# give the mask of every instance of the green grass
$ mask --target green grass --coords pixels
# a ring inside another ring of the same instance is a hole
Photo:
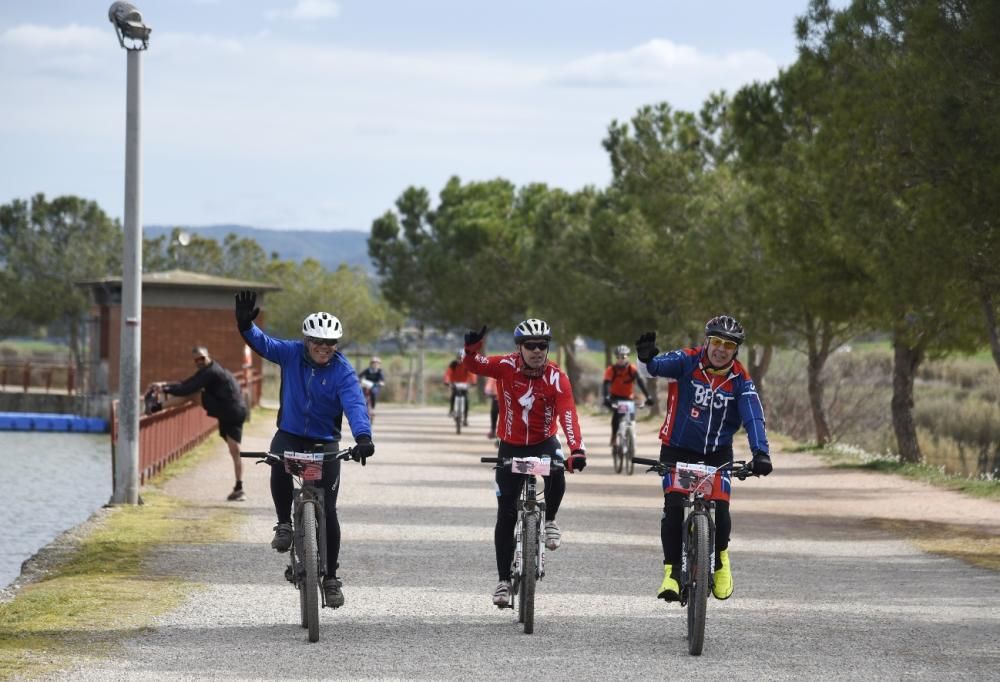
[[[213,511],[209,517],[191,513],[189,505],[170,497],[150,486],[142,490],[143,505],[114,507],[81,542],[71,557],[42,579],[23,588],[12,601],[0,604],[0,679],[37,676],[62,667],[74,659],[105,656],[124,639],[142,631],[157,616],[178,605],[195,586],[171,576],[152,574],[145,560],[166,543],[199,544],[225,540],[238,517],[235,511]],[[209,454],[216,443],[204,444],[168,468],[155,484],[180,471]]]
[[[13,351],[22,356],[30,356],[33,352],[62,354],[69,355],[69,347],[62,344],[53,343],[43,340],[15,340],[9,339],[0,342],[0,352],[6,352]]]

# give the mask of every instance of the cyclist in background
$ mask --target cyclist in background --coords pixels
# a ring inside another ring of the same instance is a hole
[[[499,412],[499,408],[496,383],[496,379],[492,377],[488,377],[484,387],[484,393],[490,400],[490,429],[487,438],[491,440],[496,439],[496,428]]]
[[[752,457],[751,468],[755,474],[767,476],[772,470],[762,405],[749,372],[735,357],[746,336],[742,325],[730,315],[720,315],[709,320],[705,327],[705,340],[703,346],[679,349],[661,355],[655,345],[656,332],[646,332],[635,342],[638,358],[650,375],[676,379],[669,383],[665,420],[660,431],[661,448],[659,461],[670,464],[678,462],[701,463],[715,467],[733,462],[733,436],[742,423],[746,430]],[[657,596],[668,601],[679,600],[679,571],[681,557],[684,493],[670,491],[672,484],[670,471],[663,478],[665,500],[661,526],[661,539],[664,555],[664,576]],[[716,554],[713,593],[718,600],[730,598],[734,588],[728,549],[731,530],[730,504],[731,468],[721,474],[721,485],[715,491]]]
[[[616,361],[606,369],[602,386],[603,402],[612,412],[610,443],[613,447],[618,426],[623,415],[614,408],[616,400],[634,400],[634,385],[638,385],[644,396],[646,406],[651,405],[653,401],[635,365],[629,362],[630,351],[628,346],[620,345],[615,348]]]
[[[356,444],[352,450],[352,458],[363,462],[374,454],[370,424],[363,395],[352,365],[336,348],[344,330],[340,320],[326,312],[317,312],[306,316],[302,325],[303,340],[280,340],[267,335],[252,322],[260,314],[256,304],[256,292],[244,289],[235,296],[235,314],[238,328],[243,338],[253,351],[281,367],[281,389],[277,431],[270,444],[269,452],[301,451],[311,452],[320,444],[324,452],[339,451],[341,417],[346,413]],[[324,491],[327,544],[327,565],[331,573],[323,581],[326,605],[336,608],[344,604],[341,581],[337,576],[341,534],[336,505],[340,484],[340,459],[324,461],[322,480],[317,483]],[[277,517],[277,523],[271,545],[278,552],[288,552],[292,542],[291,514],[293,499],[293,479],[281,465],[272,465],[270,480],[271,493]]]
[[[532,317],[520,323],[514,330],[515,353],[487,357],[480,353],[486,328],[466,333],[464,365],[482,375],[496,379],[500,408],[497,434],[500,440],[498,458],[547,456],[564,461],[567,472],[582,471],[586,465],[585,449],[571,386],[567,375],[547,358],[551,335],[549,324]],[[508,468],[498,467],[495,475],[498,512],[494,538],[499,582],[492,596],[493,603],[502,609],[509,605],[511,589],[511,563],[515,549],[513,536],[517,514],[517,503],[525,476],[513,473]],[[561,545],[561,533],[555,519],[566,488],[564,470],[554,468],[549,476],[544,476],[545,512],[545,546],[552,551]],[[565,457],[557,435],[558,421],[561,425],[571,454]]]
[[[370,361],[370,365],[359,374],[359,379],[366,397],[370,401],[371,411],[370,417],[373,418],[378,395],[381,389],[385,384],[385,379],[383,371],[381,369],[381,359],[377,356],[373,356]]]
[[[456,397],[460,390],[454,385],[463,383],[467,385],[466,389],[461,389],[467,391],[469,386],[477,382],[477,376],[462,364],[463,350],[458,350],[455,360],[451,361],[445,371],[443,382],[445,386],[449,386],[451,390],[449,416],[454,416]],[[467,394],[464,406],[464,412],[462,416],[464,426],[468,426],[468,420],[469,400]]]

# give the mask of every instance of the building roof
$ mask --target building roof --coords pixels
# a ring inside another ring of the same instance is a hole
[[[142,282],[143,288],[155,288],[192,287],[204,289],[251,289],[261,292],[281,290],[281,287],[270,283],[239,280],[182,270],[171,270],[162,272],[145,272],[142,276]],[[94,285],[113,286],[122,284],[122,276],[108,276],[103,278],[90,280],[78,281],[78,285]]]

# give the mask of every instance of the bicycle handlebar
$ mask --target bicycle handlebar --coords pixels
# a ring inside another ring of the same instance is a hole
[[[244,451],[239,454],[243,458],[253,458],[261,460],[257,463],[266,462],[284,462],[284,452],[278,453],[259,451]],[[354,448],[347,448],[334,452],[330,452],[324,453],[324,461],[335,459],[346,460],[351,459],[351,453]],[[308,453],[311,454],[319,454],[317,453]]]
[[[508,457],[503,458],[497,457],[481,457],[480,459],[481,463],[489,463],[498,464],[505,467],[510,467],[511,465],[512,458]],[[551,466],[558,468],[564,468],[565,466],[563,459],[556,457],[551,457]]]
[[[743,460],[735,460],[717,468],[717,471],[722,471],[728,468],[732,467],[732,474],[739,479],[744,480],[749,476],[755,476],[759,477],[759,474],[754,473],[747,462]],[[646,473],[654,471],[661,475],[665,473],[669,465],[658,460],[656,460],[634,457],[633,462],[640,465],[650,466]]]

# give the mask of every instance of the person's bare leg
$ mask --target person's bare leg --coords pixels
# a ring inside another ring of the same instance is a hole
[[[240,444],[232,438],[227,436],[226,438],[226,442],[233,460],[235,480],[241,483],[243,470],[242,460],[240,456]]]

